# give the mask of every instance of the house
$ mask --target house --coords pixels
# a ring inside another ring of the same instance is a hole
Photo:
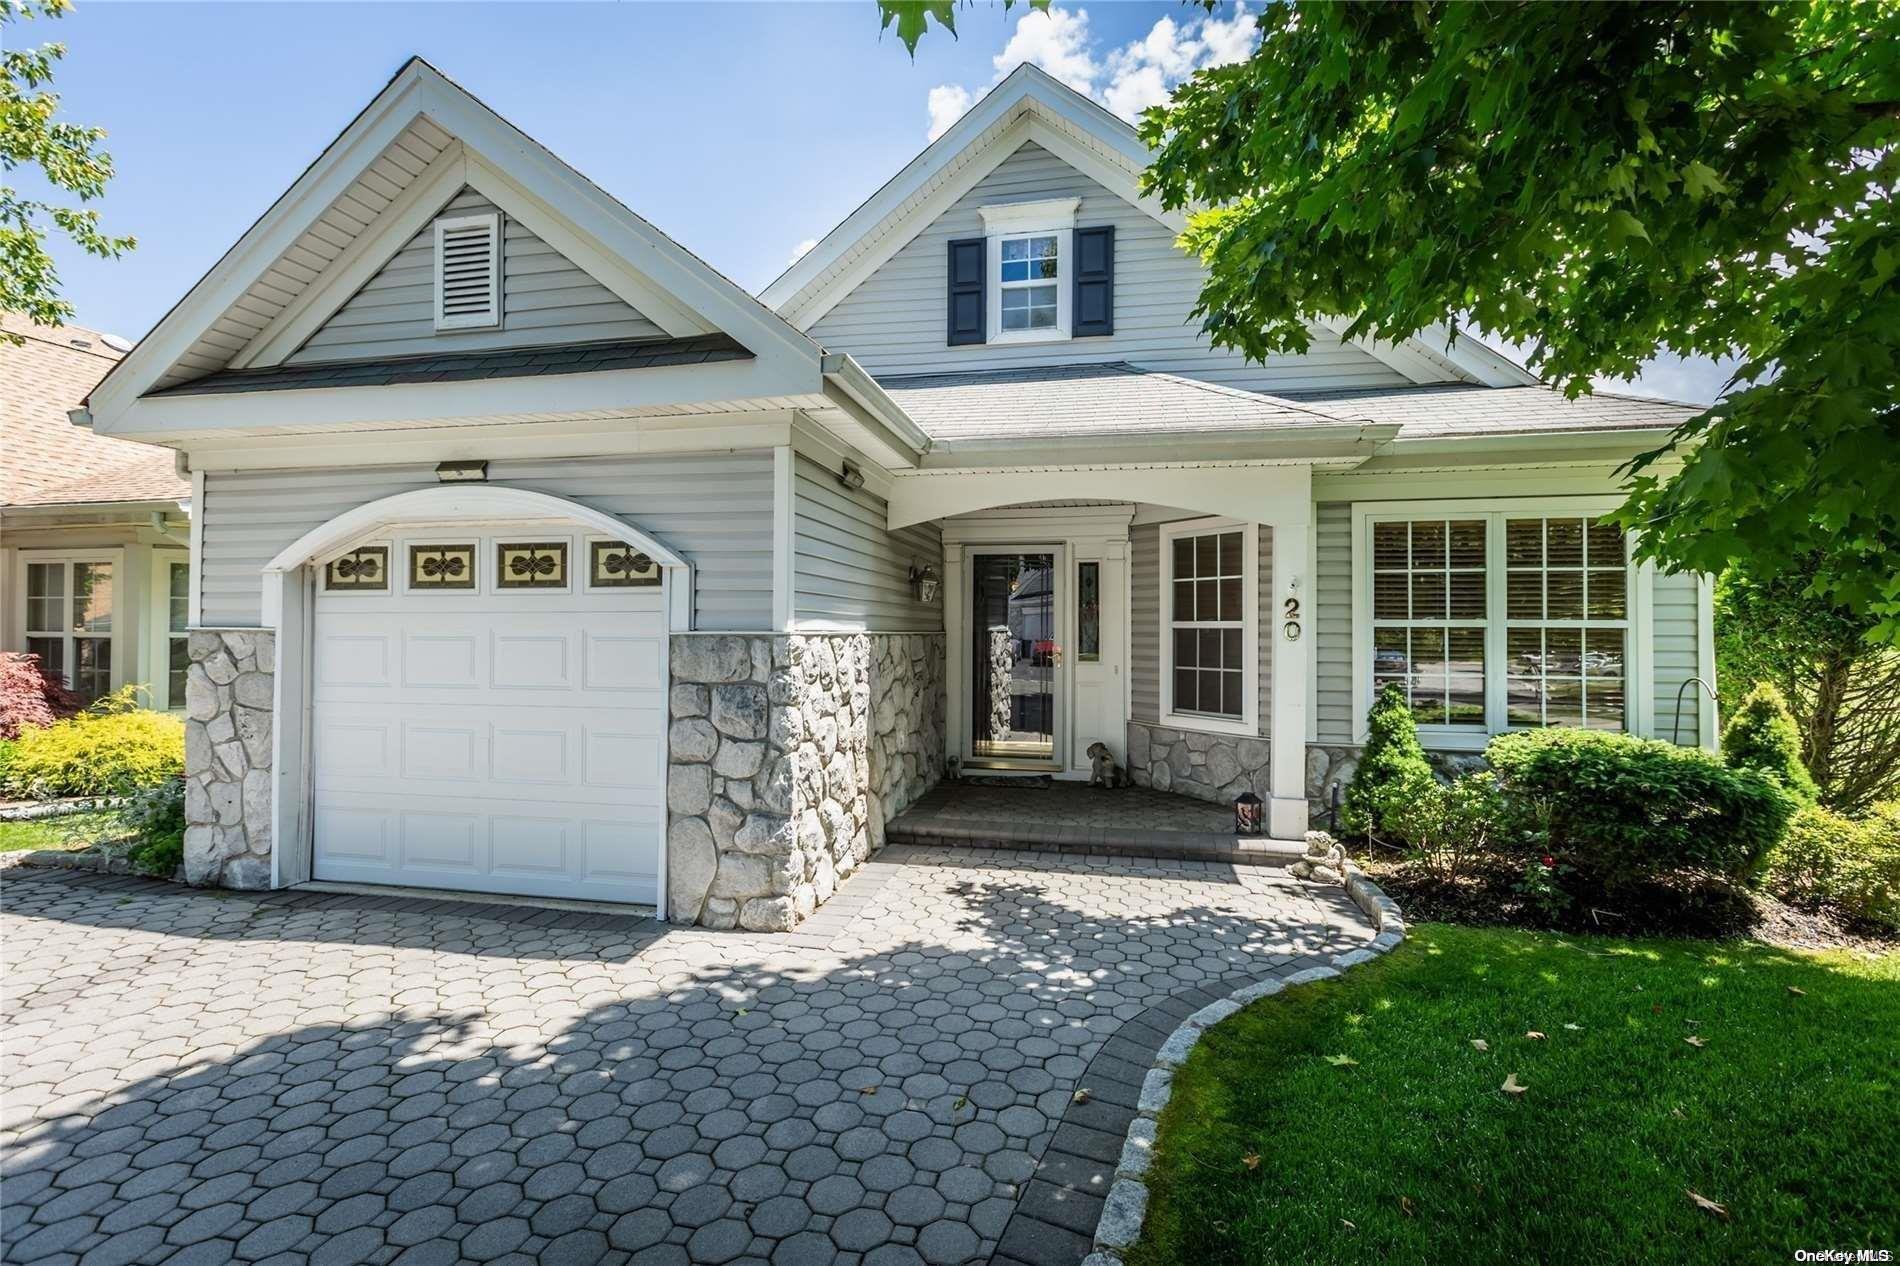
[[[0,327],[23,341],[0,343],[0,651],[31,652],[87,701],[128,684],[143,686],[151,707],[183,709],[186,671],[186,594],[189,588],[189,484],[174,470],[174,453],[74,427],[67,416],[130,346],[121,339],[77,326],[41,327],[9,314],[0,317]]]
[[[1310,353],[1253,364],[1207,345],[1190,319],[1200,273],[1172,244],[1181,222],[1138,191],[1144,152],[1128,126],[1033,68],[1020,68],[755,299],[418,59],[410,63],[90,396],[94,431],[174,447],[190,468],[197,568],[190,594],[187,869],[194,881],[247,886],[324,880],[652,903],[683,923],[785,929],[822,904],[946,764],[1081,777],[1091,743],[1106,743],[1144,784],[1211,799],[1261,794],[1274,836],[1296,838],[1352,761],[1375,686],[1405,683],[1430,745],[1468,754],[1511,725],[1582,724],[1712,743],[1713,717],[1677,688],[1712,671],[1707,583],[1631,562],[1628,539],[1597,519],[1619,501],[1613,471],[1692,410],[1614,394],[1569,401],[1469,337],[1370,346],[1318,327]]]

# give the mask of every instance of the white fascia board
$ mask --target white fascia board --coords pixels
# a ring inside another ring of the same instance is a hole
[[[794,409],[629,418],[579,418],[560,421],[500,421],[464,426],[415,426],[377,430],[315,431],[259,436],[218,436],[195,442],[189,453],[198,473],[275,469],[324,468],[487,460],[493,461],[726,452],[767,449],[790,442]]]
[[[1362,425],[1302,427],[1290,434],[1286,429],[1233,430],[1214,432],[1153,432],[1128,434],[937,442],[918,464],[923,470],[940,471],[1042,466],[1060,468],[1124,461],[1204,462],[1255,461],[1298,463],[1317,462],[1348,469],[1366,461],[1398,430],[1396,424]]]
[[[1004,506],[1048,500],[1095,500],[1166,505],[1201,514],[1225,516],[1254,523],[1300,525],[1308,524],[1312,511],[1309,463],[1279,465],[1243,465],[1109,466],[1086,468],[985,471],[902,475],[894,479],[888,500],[887,525],[891,532],[922,522]]]
[[[647,409],[765,399],[819,397],[822,385],[815,357],[808,365],[770,365],[756,360],[558,375],[359,387],[336,387],[192,395],[164,395],[136,400],[123,412],[114,433],[151,442],[219,434],[362,425],[382,425],[538,414]]]
[[[408,126],[418,112],[417,102],[424,92],[420,61],[412,61],[158,323],[93,389],[87,398],[99,434],[116,434],[119,414],[162,376],[309,227]]]
[[[229,364],[234,369],[281,364],[384,267],[392,255],[426,226],[467,181],[468,167],[460,141],[453,141],[379,215],[297,298],[281,310]]]
[[[1394,439],[1379,455],[1401,460],[1455,455],[1460,461],[1489,462],[1525,460],[1526,456],[1555,460],[1587,459],[1593,457],[1620,460],[1661,446],[1670,434],[1669,427],[1523,432],[1503,434],[1475,434]]]

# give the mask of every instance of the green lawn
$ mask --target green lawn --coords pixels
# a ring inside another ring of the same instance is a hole
[[[1395,952],[1333,980],[1266,999],[1208,1032],[1179,1076],[1161,1125],[1147,1225],[1130,1266],[1248,1262],[1791,1262],[1796,1248],[1900,1248],[1900,953],[1874,960],[1689,941],[1633,941],[1424,924]],[[1726,1207],[1726,1218],[1696,1206],[1688,1189]],[[1508,1073],[1529,1088],[1519,1097],[1501,1092]],[[1324,1057],[1344,1054],[1358,1063],[1339,1067]]]
[[[123,834],[114,814],[102,812],[79,814],[25,821],[0,821],[0,852],[49,849],[64,849],[80,847],[108,834]]]

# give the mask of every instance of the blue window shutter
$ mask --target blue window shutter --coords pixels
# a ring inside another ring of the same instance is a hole
[[[986,343],[986,310],[985,309],[987,254],[986,238],[952,239],[948,244],[948,322],[947,343],[951,345]]]
[[[1071,335],[1075,337],[1111,335],[1114,331],[1114,225],[1075,229],[1075,278]]]

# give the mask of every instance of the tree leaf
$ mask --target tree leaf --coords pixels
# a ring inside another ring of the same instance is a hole
[[[1683,1039],[1686,1043],[1698,1048],[1703,1048],[1708,1044],[1706,1040],[1697,1035],[1688,1035]]]
[[[1250,1171],[1257,1170],[1261,1163],[1261,1156],[1257,1153],[1250,1153],[1242,1157],[1242,1164]]]
[[[1545,1032],[1534,1030],[1528,1030],[1525,1034],[1526,1039],[1534,1041],[1542,1041],[1547,1040]]]
[[[1323,1057],[1330,1065],[1337,1067],[1345,1067],[1356,1066],[1358,1061],[1347,1055],[1342,1053],[1333,1055],[1327,1055]]]
[[[1509,1073],[1506,1079],[1500,1088],[1504,1093],[1513,1096],[1521,1096],[1528,1090],[1528,1086],[1518,1081],[1516,1072]]]
[[[1488,1052],[1489,1049],[1488,1042],[1483,1039],[1471,1039],[1471,1045],[1480,1052]]]

